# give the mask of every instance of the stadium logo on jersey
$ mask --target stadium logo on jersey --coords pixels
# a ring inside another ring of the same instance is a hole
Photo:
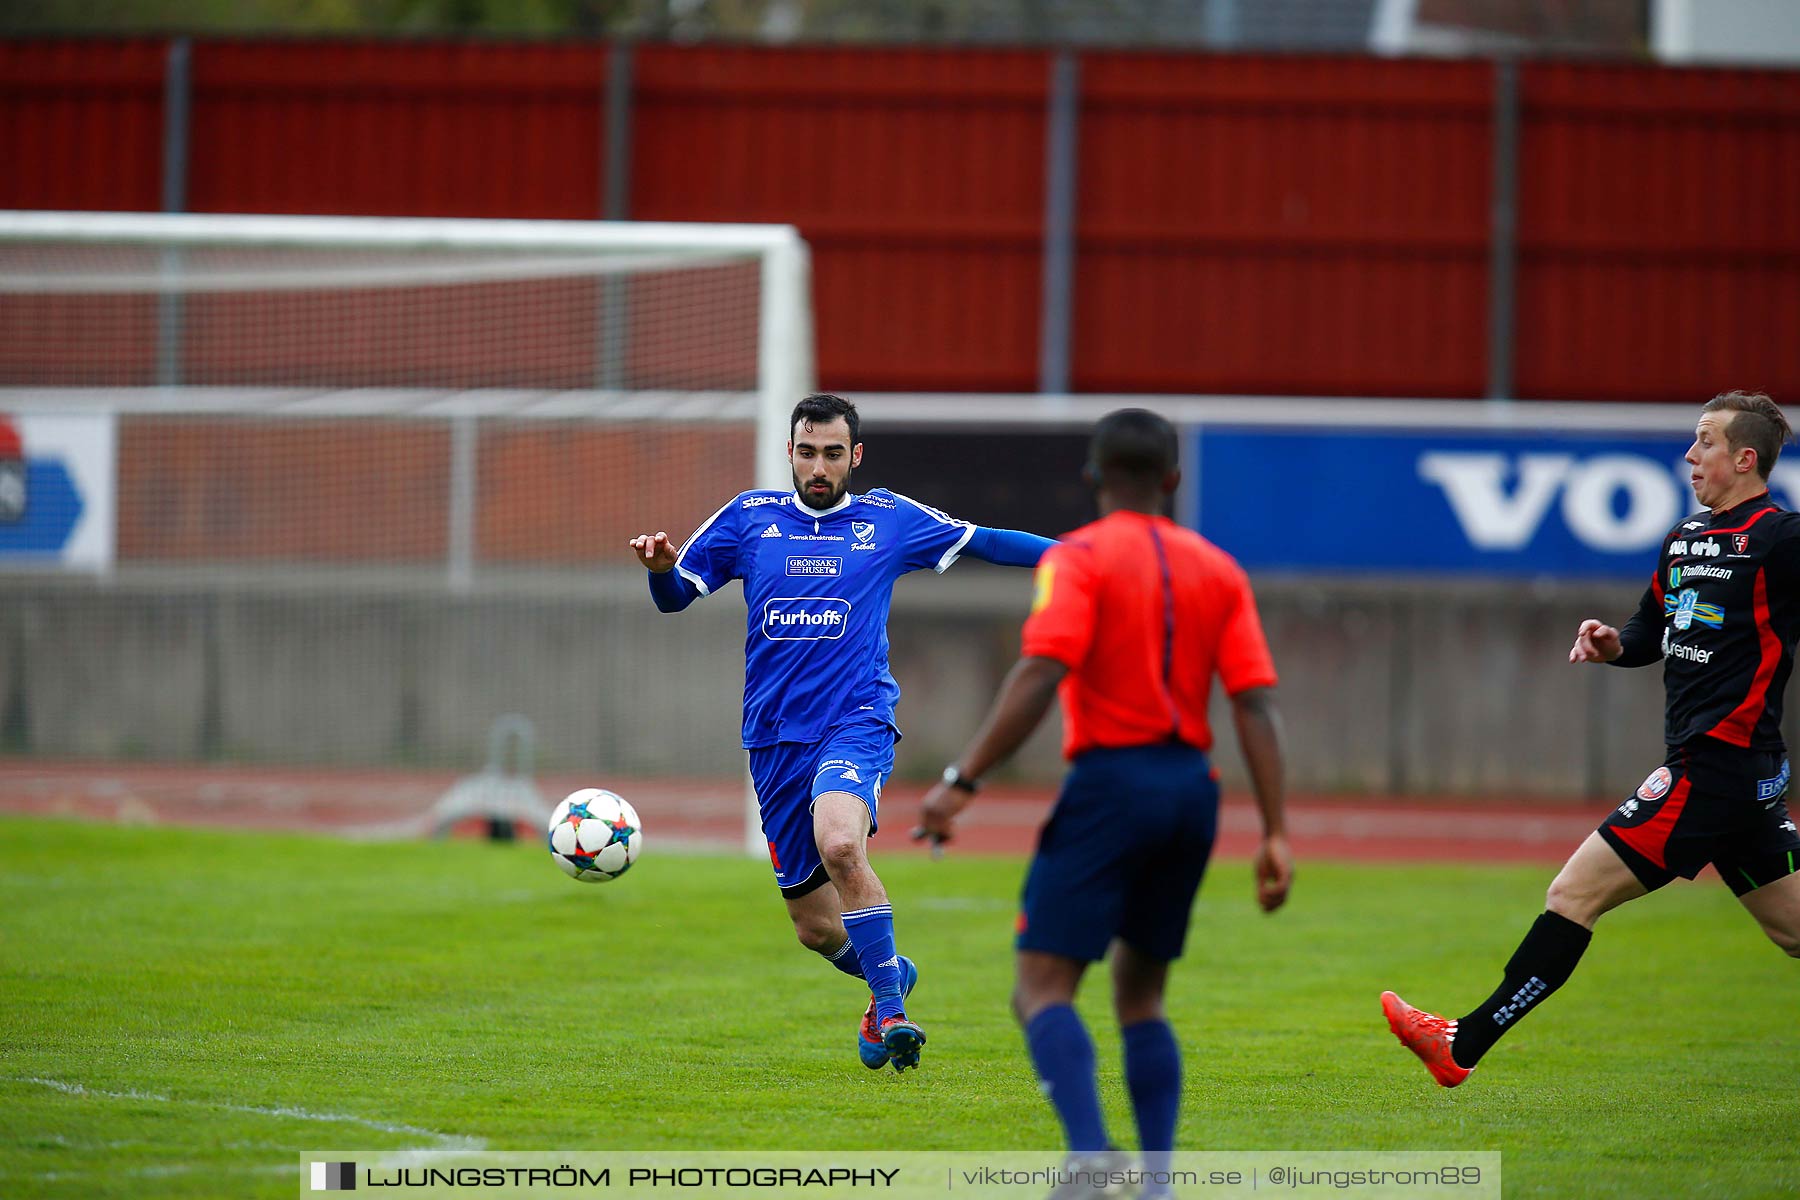
[[[1662,799],[1669,791],[1673,781],[1671,771],[1665,765],[1654,770],[1643,782],[1637,790],[1636,797],[1648,803],[1653,803]],[[1632,815],[1621,806],[1621,811],[1627,816]]]
[[[1750,539],[1748,533],[1741,533],[1733,535],[1733,542],[1736,552],[1741,554],[1746,552],[1749,544]]]
[[[763,532],[760,537],[766,539],[780,537],[781,533],[779,527],[772,522]]]
[[[779,496],[754,496],[746,497],[740,506],[746,509],[766,504],[788,504],[792,498],[789,494]]]
[[[1696,589],[1686,588],[1675,594],[1665,594],[1664,600],[1665,616],[1673,617],[1673,627],[1678,631],[1686,631],[1696,622],[1713,629],[1721,628],[1724,620],[1724,611],[1720,606],[1700,603]]]
[[[837,557],[801,556],[789,556],[786,561],[786,574],[791,577],[828,577],[837,576],[841,573],[842,559]]]
[[[847,626],[851,607],[848,601],[837,598],[786,597],[769,599],[765,605],[762,633],[771,640],[816,640],[841,638]]]
[[[876,526],[871,522],[853,521],[851,525],[852,532],[855,536],[858,544],[872,546],[876,531]]]

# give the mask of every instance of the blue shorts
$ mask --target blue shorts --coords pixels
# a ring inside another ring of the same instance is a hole
[[[786,898],[800,898],[828,882],[815,840],[812,815],[815,798],[829,792],[847,792],[860,797],[869,810],[871,833],[877,828],[880,790],[893,771],[897,733],[885,720],[860,715],[841,723],[816,743],[783,743],[749,750],[750,771],[777,884]]]
[[[1183,952],[1192,905],[1215,841],[1219,794],[1206,753],[1182,742],[1159,745],[1086,751],[1075,760],[1040,838],[1024,887],[1016,948],[1046,952],[1082,961],[1099,961],[1115,936],[1150,958],[1168,962]]]

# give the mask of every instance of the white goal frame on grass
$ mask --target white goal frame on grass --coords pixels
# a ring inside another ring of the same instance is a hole
[[[517,280],[558,276],[613,276],[753,260],[759,271],[755,392],[671,392],[481,388],[460,391],[354,387],[0,387],[0,410],[117,415],[139,413],[324,417],[338,415],[439,417],[453,429],[446,587],[461,592],[473,586],[474,422],[485,417],[638,421],[650,416],[681,422],[754,421],[753,488],[786,489],[792,482],[784,455],[791,407],[815,386],[809,249],[794,227],[785,225],[253,215],[0,211],[0,246],[29,244],[126,247],[163,251],[155,275],[44,271],[8,278],[8,294],[145,293],[175,297],[196,292],[338,287],[350,289],[429,283]],[[183,252],[208,249],[358,251],[425,255],[396,274],[390,264],[337,260],[292,279],[246,269],[222,274],[184,271]],[[754,797],[746,777],[745,852],[765,854]],[[494,255],[497,261],[430,263],[429,253]]]

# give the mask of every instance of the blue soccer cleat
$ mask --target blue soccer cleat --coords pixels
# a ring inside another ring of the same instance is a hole
[[[925,1032],[915,1023],[903,1016],[895,1016],[883,1021],[881,1025],[882,1044],[897,1073],[919,1066],[920,1051],[926,1040]]]
[[[875,998],[871,995],[868,1006],[862,1019],[858,1037],[859,1056],[864,1066],[872,1070],[879,1070],[890,1062],[890,1054],[877,1026],[877,1008]],[[899,956],[899,963],[902,975],[902,999],[909,997],[917,982],[918,971],[913,961],[904,956]],[[916,1065],[916,1052],[913,1065]]]

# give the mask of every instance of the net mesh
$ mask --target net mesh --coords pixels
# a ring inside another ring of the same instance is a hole
[[[735,492],[754,486],[762,274],[755,254],[642,252],[596,254],[29,243],[0,243],[0,422],[30,432],[47,418],[85,418],[107,426],[114,486],[110,563],[99,573],[58,570],[53,560],[1,554],[0,740],[13,756],[464,770],[480,765],[495,720],[516,713],[531,721],[535,767],[605,783],[621,779],[702,782],[727,813],[741,811],[741,608],[703,604],[675,619],[656,614],[626,540],[644,531],[683,537]]]

